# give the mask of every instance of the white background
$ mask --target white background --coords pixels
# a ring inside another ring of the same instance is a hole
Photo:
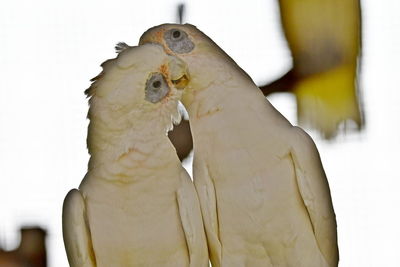
[[[131,1],[15,0],[0,2],[0,245],[11,249],[18,244],[17,230],[23,225],[40,225],[48,229],[48,247],[50,267],[63,267],[67,265],[61,234],[61,210],[63,198],[69,189],[78,186],[85,173],[88,157],[86,150],[87,104],[83,91],[90,85],[89,80],[101,71],[99,63],[115,56],[113,47],[119,40],[135,46],[142,32],[155,25],[176,20],[176,1]],[[360,134],[352,134],[339,137],[336,142],[327,142],[311,131],[318,146],[330,183],[337,219],[341,260],[339,265],[345,267],[372,266],[400,266],[400,214],[400,175],[398,170],[400,143],[400,76],[398,65],[400,58],[400,39],[399,0],[378,1],[363,0],[363,54],[361,83],[366,114],[366,129]],[[245,69],[258,84],[273,80],[290,67],[290,56],[280,30],[277,6],[275,0],[220,1],[203,0],[187,3],[186,21],[196,25],[213,39]],[[295,104],[293,98],[286,96],[273,96],[270,101],[295,124]]]

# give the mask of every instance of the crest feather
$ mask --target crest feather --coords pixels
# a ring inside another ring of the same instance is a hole
[[[107,69],[109,69],[113,63],[117,59],[113,58],[115,59],[109,59],[105,61],[100,65],[102,68],[103,69],[98,75],[91,79],[90,80],[92,83],[90,87],[84,91],[85,95],[88,97],[89,97],[93,96],[95,92],[95,88],[97,87],[97,82],[103,78],[105,76]],[[129,47],[126,43],[118,43],[116,47],[115,48],[124,46],[124,48],[119,48],[121,49],[120,52]]]
[[[115,47],[116,53],[120,53],[126,49],[130,47],[129,45],[124,42],[120,42],[118,43],[117,43]]]
[[[90,97],[94,95],[95,89],[97,86],[97,81],[99,81],[103,76],[104,78],[105,72],[103,67],[103,71],[102,71],[95,77],[89,80],[92,82],[92,83],[90,87],[84,91],[85,95],[88,97]]]

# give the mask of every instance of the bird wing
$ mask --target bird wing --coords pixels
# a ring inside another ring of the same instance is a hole
[[[222,263],[222,252],[221,243],[219,237],[219,230],[218,215],[216,199],[216,194],[214,184],[212,179],[209,175],[207,167],[205,164],[205,161],[201,160],[199,154],[194,155],[193,171],[194,183],[199,198],[202,216],[203,216],[204,227],[206,231],[207,240],[209,248],[211,264],[215,267],[220,267]]]
[[[177,199],[181,221],[183,226],[184,231],[189,252],[190,262],[190,266],[201,266],[205,267],[209,265],[207,243],[204,231],[200,207],[196,192],[193,184],[190,179],[189,175],[188,175],[185,170],[181,176],[182,182],[181,181],[182,187],[177,190]]]
[[[300,193],[309,215],[316,240],[321,251],[330,266],[337,266],[339,257],[338,253],[337,240],[336,220],[331,198],[329,186],[316,146],[309,135],[300,128],[294,126],[295,134],[293,139],[291,154],[294,164],[298,187]]]
[[[85,216],[86,210],[84,200],[82,194],[76,189],[72,189],[67,195],[64,201],[63,208],[62,222],[63,226],[63,237],[69,263],[71,267],[95,267],[96,265],[94,253],[91,240],[90,233]]]

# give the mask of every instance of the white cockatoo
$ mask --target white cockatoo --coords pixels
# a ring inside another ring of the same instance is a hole
[[[176,57],[167,55],[161,46],[153,44],[136,47],[130,47],[124,44],[119,46],[120,53],[116,58],[103,63],[103,71],[95,80],[87,92],[90,99],[88,138],[88,149],[91,156],[88,171],[78,190],[73,188],[65,198],[63,209],[63,232],[65,245],[70,266],[75,267],[95,266],[99,267],[158,266],[180,266],[203,267],[208,266],[208,249],[197,194],[189,176],[182,166],[166,134],[172,126],[172,121],[180,118],[177,105],[182,92],[176,88],[181,88],[187,83],[186,65]]]
[[[184,90],[182,101],[188,112],[194,144],[194,183],[199,196],[211,259],[213,266],[233,267],[237,266],[256,267],[260,266],[329,267],[338,266],[338,255],[336,221],[331,199],[329,186],[314,142],[302,129],[293,126],[268,102],[249,76],[220,48],[208,37],[192,25],[182,25],[164,24],[150,29],[142,35],[139,44],[154,43],[162,45],[168,54],[176,55],[187,64],[191,79]]]

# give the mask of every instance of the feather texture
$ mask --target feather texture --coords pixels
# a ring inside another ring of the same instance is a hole
[[[164,24],[153,28],[144,33],[139,44],[152,43],[163,45],[166,52],[177,56],[187,63],[191,79],[183,94],[182,101],[188,111],[194,146],[194,182],[198,192],[213,266],[249,266],[256,267],[279,266],[314,267],[337,267],[338,260],[335,217],[330,195],[328,183],[314,144],[309,138],[300,138],[299,130],[291,125],[265,98],[262,93],[247,74],[223,51],[203,33],[191,25]],[[181,53],[163,39],[164,32],[183,31],[194,45],[193,51],[186,53]]]
[[[93,79],[93,83],[87,91],[90,106],[88,116],[90,120],[87,139],[90,158],[88,171],[78,190],[73,190],[67,196],[64,203],[63,219],[64,239],[70,266],[122,267],[129,266],[177,266],[206,267],[208,263],[207,247],[199,206],[194,187],[189,176],[181,165],[173,147],[167,137],[167,133],[173,122],[179,119],[178,102],[182,92],[174,88],[171,80],[170,65],[180,61],[166,54],[160,46],[150,44],[138,47],[128,47],[122,44],[118,56],[101,64],[103,69],[100,75]],[[145,96],[146,82],[155,74],[164,76],[168,94],[158,101],[148,101]]]

